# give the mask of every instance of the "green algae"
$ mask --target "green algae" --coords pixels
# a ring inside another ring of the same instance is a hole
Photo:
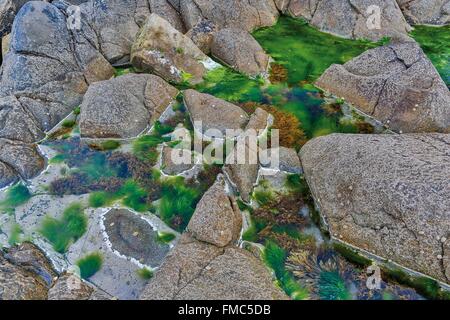
[[[150,269],[146,267],[137,270],[137,275],[143,280],[151,280],[149,279],[153,278],[154,272]]]
[[[102,255],[98,252],[94,252],[80,259],[76,262],[77,265],[80,269],[80,274],[81,278],[86,280],[90,278],[98,272],[101,268],[103,264],[103,259]]]
[[[21,239],[22,229],[20,225],[16,223],[12,226],[10,233],[9,239],[8,240],[8,244],[11,246],[17,245],[17,244],[21,243],[22,240]]]
[[[301,81],[313,82],[331,65],[335,63],[342,64],[359,55],[369,49],[378,46],[379,44],[361,40],[352,40],[340,38],[319,31],[301,20],[287,17],[281,17],[275,26],[258,30],[253,34],[255,38],[272,58],[279,64],[285,67],[288,71],[288,85],[298,85]]]
[[[85,214],[82,206],[78,203],[74,203],[65,210],[61,219],[56,219],[49,216],[46,216],[42,222],[39,232],[52,244],[55,251],[61,253],[65,253],[71,244],[79,239],[87,230],[88,220]]]
[[[173,241],[176,237],[176,235],[172,233],[168,232],[158,232],[156,238],[157,242],[165,244],[167,244]]]
[[[14,209],[19,206],[26,203],[33,196],[27,187],[21,183],[19,183],[9,188],[6,192],[6,198],[0,202],[0,210],[5,212],[10,213],[14,212]]]
[[[351,294],[347,288],[344,280],[341,276],[338,271],[322,271],[320,275],[319,281],[318,286],[319,284],[319,295],[321,299],[326,300],[351,300]]]
[[[436,68],[447,85],[450,89],[450,25],[440,27],[426,26],[415,26],[411,34],[412,37],[417,41]]]

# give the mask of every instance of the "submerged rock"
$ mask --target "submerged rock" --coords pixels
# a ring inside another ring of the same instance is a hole
[[[197,206],[195,211],[188,225],[187,229],[195,239],[212,244],[218,247],[224,247],[235,241],[239,238],[242,225],[242,217],[239,209],[234,199],[229,196],[225,189],[225,181],[221,175],[216,182],[204,195]]]
[[[178,83],[188,82],[191,84],[196,84],[202,82],[207,71],[206,64],[210,62],[210,58],[205,55],[192,41],[190,38],[184,35],[177,30],[168,22],[156,14],[151,14],[146,23],[143,27],[133,45],[131,57],[132,64],[140,70],[152,72],[158,74],[166,80]]]
[[[80,132],[83,137],[96,138],[132,138],[137,136],[141,133],[160,116],[178,94],[178,90],[168,84],[158,76],[142,74],[128,74],[114,79],[95,83],[89,87],[81,106],[80,123]]]
[[[278,0],[276,3],[281,11],[295,17],[301,17],[307,20],[314,26],[323,31],[338,35],[343,37],[356,39],[363,38],[377,41],[385,37],[408,38],[407,33],[411,30],[395,0],[312,0]],[[376,24],[377,12],[371,8],[381,8],[379,17],[380,19],[380,26]]]
[[[225,28],[215,33],[213,39],[211,49],[212,55],[234,69],[249,76],[254,77],[264,74],[268,70],[269,57],[255,39],[246,31],[234,28]]]
[[[0,300],[43,300],[47,299],[47,295],[49,288],[53,285],[56,273],[42,251],[30,243],[25,243],[11,248],[7,251],[0,250]]]
[[[407,42],[405,43],[397,43],[373,49],[366,52],[343,65],[332,65],[317,81],[317,86],[347,100],[365,113],[380,121],[395,131],[410,132],[450,132],[450,92],[433,65],[416,42]]]
[[[446,0],[397,0],[397,1],[405,16],[413,25],[421,24],[442,25],[450,23],[450,1]]]
[[[312,140],[303,147],[300,153],[302,165],[314,199],[327,223],[333,237],[414,270],[433,277],[444,282],[450,283],[449,247],[450,213],[450,184],[450,135],[438,134],[378,135],[352,135],[335,134]]]
[[[184,92],[184,101],[190,115],[195,128],[204,135],[209,130],[217,130],[225,137],[227,129],[232,130],[243,130],[248,122],[249,118],[245,111],[239,107],[235,105],[208,94],[204,94],[194,90],[190,89]],[[195,122],[201,122],[202,127],[200,128]],[[234,136],[239,135],[238,131]]]
[[[169,251],[169,245],[157,241],[158,234],[148,222],[138,215],[127,210],[121,209],[113,209],[106,214],[104,222],[106,235],[107,234],[113,250],[117,251],[122,255],[133,258],[143,264],[155,267],[159,266]]]
[[[161,168],[164,173],[168,175],[177,175],[182,173],[193,168],[194,164],[193,163],[193,156],[191,150],[181,149],[177,149],[165,146],[164,146],[162,150],[161,157],[162,157],[161,162]],[[177,152],[179,159],[187,157],[192,161],[188,163],[176,163],[173,158],[174,152]]]

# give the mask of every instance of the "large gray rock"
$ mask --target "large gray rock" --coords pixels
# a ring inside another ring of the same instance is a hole
[[[408,38],[407,33],[411,30],[395,0],[289,0],[277,0],[276,2],[278,7],[281,11],[294,17],[303,17],[320,30],[348,38],[363,38],[373,40],[378,40],[384,37],[391,37]],[[367,23],[375,12],[369,10],[371,6],[376,6],[381,9],[380,15],[381,23],[380,28],[372,28],[370,23]]]
[[[397,1],[405,16],[412,24],[423,24],[442,25],[450,23],[450,0],[397,0]]]
[[[177,30],[182,33],[186,33],[185,27],[181,18],[178,11],[166,0],[148,0],[150,7],[150,12],[156,14],[160,16],[166,20]]]
[[[213,39],[211,50],[212,55],[232,68],[240,72],[253,77],[266,73],[269,62],[269,57],[255,39],[246,31],[234,28],[225,28],[215,33]]]
[[[330,233],[333,237],[409,268],[423,273],[450,284],[450,196],[450,135],[440,134],[378,135],[349,135],[335,134],[310,141],[302,149],[300,153],[302,165],[313,196],[330,229]]]
[[[274,0],[191,0],[197,5],[189,7],[192,10],[184,10],[183,15],[184,19],[187,20],[185,17],[189,14],[196,15],[201,14],[203,18],[210,20],[220,28],[234,27],[251,32],[257,28],[271,26],[275,24],[279,15],[279,13],[273,1]],[[191,12],[195,9],[195,13]]]
[[[212,244],[218,247],[224,247],[235,241],[239,238],[242,225],[242,217],[239,209],[233,198],[228,195],[225,189],[225,181],[221,175],[216,182],[205,194],[197,206],[193,216],[190,221],[187,229],[196,240]]]
[[[234,247],[222,248],[193,239],[189,234],[184,234],[177,245],[168,256],[166,260],[145,289],[140,298],[144,300],[276,300],[288,298],[280,289],[276,287],[269,272],[262,263],[248,252],[242,249]]]
[[[200,50],[206,54],[211,54],[211,48],[213,40],[214,34],[217,30],[216,26],[210,21],[206,20],[201,20],[191,28],[186,34],[194,43]]]
[[[184,101],[196,129],[203,134],[207,133],[208,130],[213,129],[220,131],[225,138],[227,128],[228,129],[233,130],[243,130],[248,122],[249,118],[245,111],[235,105],[207,94],[200,93],[194,90],[190,89],[184,92]],[[197,126],[198,122],[201,122],[202,127]]]
[[[43,138],[45,132],[50,130],[80,104],[89,84],[96,81],[110,78],[114,73],[113,68],[100,52],[92,39],[94,32],[84,22],[80,30],[68,30],[65,12],[66,5],[59,2],[57,6],[41,1],[31,1],[22,6],[16,16],[11,32],[9,50],[4,58],[1,69],[0,97],[0,138],[3,149],[0,150],[0,160],[15,170],[17,175],[27,179],[37,174],[43,167],[44,161],[31,144]],[[2,169],[0,181],[10,180],[9,170]],[[14,155],[19,161],[13,160]],[[2,174],[9,174],[6,178]]]
[[[192,84],[196,84],[202,82],[207,70],[205,64],[211,60],[194,44],[190,38],[181,33],[173,27],[166,20],[155,14],[151,14],[133,45],[131,57],[132,64],[140,70],[144,71],[148,71],[159,75],[168,81],[179,83],[188,82]]]
[[[24,243],[20,245],[13,247],[6,251],[0,249],[0,300],[43,300],[47,299],[47,294],[50,287],[54,284],[54,280],[57,275],[44,253],[31,243]]]
[[[83,137],[96,138],[131,138],[135,137],[141,133],[160,116],[178,94],[178,90],[168,84],[158,76],[145,74],[128,74],[117,78],[96,83],[90,86],[85,96],[81,106],[80,123],[80,132]]]
[[[380,121],[395,131],[410,132],[450,132],[450,92],[433,65],[423,52],[419,45],[414,42],[396,43],[370,50],[343,65],[332,65],[317,81],[317,86],[339,97],[343,97],[365,113]]]

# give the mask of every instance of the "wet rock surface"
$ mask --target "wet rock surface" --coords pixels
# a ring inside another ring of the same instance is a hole
[[[450,136],[441,134],[381,135],[350,135],[334,134],[329,136],[312,140],[303,147],[300,154],[304,171],[313,195],[322,215],[326,219],[333,237],[409,268],[426,274],[449,284],[448,244],[450,225],[449,209],[450,148]]]
[[[373,117],[397,132],[448,132],[450,128],[450,92],[433,65],[423,52],[419,45],[414,42],[397,43],[373,49],[366,52],[343,65],[332,65],[317,81],[317,85],[337,96],[342,97],[367,114]]]
[[[159,243],[157,239],[158,233],[150,224],[136,214],[124,209],[117,210],[113,209],[106,214],[104,223],[105,227],[105,231],[108,236],[112,246],[112,249],[117,251],[124,256],[131,257],[143,264],[155,267],[160,265],[169,250],[168,244]]]

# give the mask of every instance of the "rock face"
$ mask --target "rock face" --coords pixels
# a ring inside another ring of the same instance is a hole
[[[212,55],[234,69],[250,76],[255,77],[264,73],[267,71],[269,61],[269,57],[255,39],[246,31],[234,28],[225,28],[215,33],[214,36],[211,49]]]
[[[205,66],[210,60],[190,39],[171,26],[171,24],[156,14],[151,14],[132,47],[131,61],[134,66],[141,70],[156,73],[168,81],[179,83],[186,81],[192,84],[196,84],[202,82],[207,70]]]
[[[450,135],[440,134],[384,135],[349,135],[335,134],[312,140],[304,146],[300,153],[303,168],[314,198],[334,237],[404,266],[423,273],[450,284],[449,248],[450,244],[450,197]]]
[[[450,0],[397,0],[397,1],[403,12],[406,18],[413,24],[423,24],[442,25],[450,23]]]
[[[294,174],[298,174],[302,173],[302,169],[299,157],[295,149],[288,148],[281,147],[274,149],[270,149],[268,156],[272,155],[273,152],[278,153],[278,158],[279,160],[278,167],[275,167],[275,163],[271,163],[270,159],[264,159],[263,163],[261,163],[262,166],[267,167],[273,169],[278,169],[290,173]]]
[[[224,185],[223,178],[219,178],[218,182],[210,189],[201,201],[188,228],[194,233],[187,232],[183,235],[174,249],[170,252],[165,261],[148,285],[141,296],[142,300],[212,300],[216,299],[227,300],[231,299],[248,300],[287,299],[287,296],[274,286],[271,275],[259,260],[246,251],[233,246],[233,240],[239,238],[241,218],[238,209],[233,209],[230,200],[224,191]],[[212,244],[217,242],[220,246]]]
[[[31,1],[22,6],[16,16],[10,37],[10,48],[2,63],[0,86],[0,126],[0,159],[2,170],[0,178],[0,186],[11,180],[10,170],[5,170],[5,165],[14,169],[15,174],[27,178],[31,178],[42,170],[44,162],[33,143],[41,139],[46,131],[51,129],[80,104],[88,85],[96,81],[110,78],[114,72],[113,68],[98,50],[85,26],[78,31],[70,32],[67,27],[67,19],[64,13],[65,7],[60,2],[57,6],[41,1]]]
[[[102,81],[91,85],[85,96],[81,106],[80,123],[80,130],[83,137],[96,138],[131,138],[135,137],[141,133],[160,116],[178,94],[178,90],[168,84],[158,76],[143,74],[129,74],[110,80]]]
[[[187,229],[195,239],[212,244],[218,247],[224,247],[236,241],[242,227],[242,219],[241,214],[235,201],[227,195],[225,188],[225,182],[222,176],[205,194],[197,206],[194,214],[189,223]]]
[[[220,131],[225,138],[227,128],[228,129],[233,130],[243,130],[248,122],[249,118],[245,111],[235,105],[207,94],[203,94],[191,89],[184,91],[184,101],[196,129],[200,132],[204,134],[209,130],[214,129]],[[201,122],[202,127],[197,126],[195,122]]]
[[[307,0],[280,0],[275,1],[281,11],[294,17],[301,17],[306,19],[314,26],[325,32],[333,33],[346,38],[362,38],[374,40],[378,40],[384,37],[395,37],[406,38],[410,28],[395,0]],[[371,6],[376,6],[381,9],[380,16],[380,26],[372,24],[373,20],[371,18],[376,16],[378,12],[371,10]]]
[[[0,300],[42,300],[47,299],[47,293],[49,289],[54,283],[54,279],[57,275],[43,253],[31,243],[25,243],[19,246],[13,247],[7,251],[0,251]]]
[[[420,47],[414,41],[400,44],[393,44],[370,50],[343,65],[333,65],[317,80],[317,85],[337,96],[344,98],[367,114],[382,122],[393,130],[405,132],[450,132],[450,92],[429,59],[425,55]]]
[[[2,0],[0,3],[0,38],[1,38],[11,31],[11,28],[16,14],[25,3],[30,0]]]
[[[251,0],[247,1],[239,0],[190,0],[181,2],[194,3],[182,10],[182,14],[185,21],[191,21],[197,17],[202,17],[211,21],[220,28],[235,27],[250,32],[260,27],[272,26],[276,23],[279,13],[273,1],[274,0]]]

